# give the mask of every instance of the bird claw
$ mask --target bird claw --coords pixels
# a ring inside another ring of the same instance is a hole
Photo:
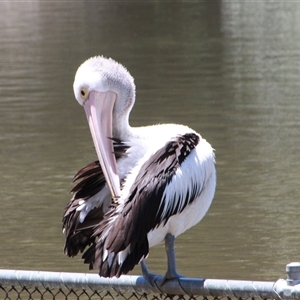
[[[180,278],[184,278],[184,276],[175,272],[171,272],[167,271],[164,277],[161,280],[161,276],[150,272],[144,260],[141,263],[142,272],[144,277],[149,284],[153,287],[156,287],[160,289],[167,281],[172,280],[177,280],[180,285]]]
[[[160,276],[150,272],[144,260],[141,263],[141,267],[143,275],[147,282],[153,287],[157,286],[156,281],[160,278],[158,277]]]
[[[168,271],[160,282],[158,282],[158,284],[161,288],[167,281],[172,280],[177,280],[180,285],[180,279],[183,278],[184,278],[184,276],[180,274],[176,273],[174,274],[170,274]]]

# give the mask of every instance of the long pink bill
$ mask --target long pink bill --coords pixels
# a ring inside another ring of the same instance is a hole
[[[116,160],[113,152],[112,131],[112,114],[113,108],[116,98],[116,94],[113,92],[99,92],[91,91],[87,100],[85,101],[84,106],[90,129],[97,154],[104,175],[113,198],[117,198],[120,197],[120,181],[117,170]]]

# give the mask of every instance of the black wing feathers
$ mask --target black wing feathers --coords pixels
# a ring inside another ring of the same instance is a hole
[[[97,243],[90,246],[90,248],[86,250],[82,257],[84,259],[84,263],[89,264],[89,270],[99,268],[99,275],[103,277],[111,277],[115,276],[118,277],[122,275],[122,274],[126,274],[134,268],[134,266],[140,262],[141,258],[148,254],[149,246],[147,237],[146,237],[138,243],[130,247],[130,250],[123,264],[119,265],[118,258],[116,254],[111,254],[113,258],[110,261],[109,259],[103,260],[104,252],[104,240],[99,239]]]
[[[86,166],[77,173],[73,179],[73,182],[80,180],[73,188],[70,192],[74,194],[76,200],[77,199],[87,199],[96,194],[104,187],[105,183],[105,178],[102,171],[99,161],[95,161]]]
[[[102,206],[94,207],[87,215],[83,223],[79,222],[79,214],[81,213],[76,210],[80,205],[80,201],[86,200],[101,191],[105,184],[105,179],[99,161],[94,161],[78,171],[74,177],[73,182],[79,181],[70,192],[73,193],[73,197],[67,206],[62,220],[66,238],[64,252],[69,256],[76,256],[80,250],[82,253],[87,246],[95,242],[95,236],[93,236],[94,228],[96,226],[103,220],[104,210]],[[114,153],[117,160],[123,155],[129,147],[117,139],[113,139],[114,145]]]
[[[169,217],[180,211],[173,209],[162,220],[162,213],[164,205],[160,205],[163,200],[163,193],[176,171],[185,159],[196,146],[199,143],[200,137],[193,133],[189,133],[177,137],[173,139],[160,149],[142,166],[136,179],[130,190],[128,197],[120,214],[112,209],[105,215],[104,219],[95,230],[94,235],[99,237],[98,243],[92,245],[90,249],[83,255],[85,262],[90,264],[90,268],[94,268],[98,267],[100,276],[119,276],[126,273],[134,268],[134,267],[142,258],[147,256],[149,249],[147,237],[148,232],[167,221]],[[109,262],[107,258],[104,262],[103,259],[103,252],[105,248],[111,253],[115,254],[126,249],[130,244],[130,249],[129,254],[121,265],[118,265],[118,260],[115,255],[113,260]],[[194,192],[187,194],[186,205],[191,202]],[[109,222],[115,217],[114,223]]]

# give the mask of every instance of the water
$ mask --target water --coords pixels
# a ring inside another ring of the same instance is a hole
[[[61,232],[61,217],[69,197],[72,177],[78,169],[96,158],[83,109],[73,100],[72,83],[77,67],[88,57],[99,54],[112,57],[125,65],[134,77],[137,87],[137,102],[131,115],[131,126],[173,122],[186,124],[200,132],[216,149],[218,178],[217,192],[211,209],[202,222],[178,238],[176,246],[179,272],[191,277],[266,280],[274,280],[284,276],[285,265],[292,261],[299,261],[299,191],[298,186],[300,170],[299,134],[300,6],[296,2],[203,2],[199,3],[137,2],[67,2],[0,2],[2,17],[0,21],[0,94],[0,162],[1,168],[0,187],[1,208],[0,229],[1,242],[0,247],[1,268],[84,272],[88,270],[79,258],[69,259],[62,254],[64,238]],[[149,266],[154,272],[165,273],[165,256],[163,246],[150,249]],[[131,274],[141,274],[137,266]]]

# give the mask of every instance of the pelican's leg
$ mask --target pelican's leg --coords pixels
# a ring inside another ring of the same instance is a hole
[[[144,259],[140,262],[143,275],[146,280],[151,286],[155,286],[155,283],[158,278],[158,275],[151,273],[148,268]]]
[[[174,246],[175,242],[175,237],[172,235],[168,233],[165,238],[165,248],[167,256],[167,271],[165,275],[162,280],[156,281],[161,277],[157,275],[150,272],[146,264],[145,260],[141,260],[141,266],[142,272],[144,277],[151,286],[155,286],[156,285],[158,287],[163,285],[167,280],[176,279],[183,277],[183,276],[178,273],[176,267],[175,250]]]
[[[171,234],[168,233],[165,238],[165,248],[167,256],[167,271],[162,282],[160,284],[162,285],[166,280],[173,279],[177,279],[183,276],[178,273],[177,272],[176,266],[175,251],[175,246],[174,248],[175,241],[175,237]]]

